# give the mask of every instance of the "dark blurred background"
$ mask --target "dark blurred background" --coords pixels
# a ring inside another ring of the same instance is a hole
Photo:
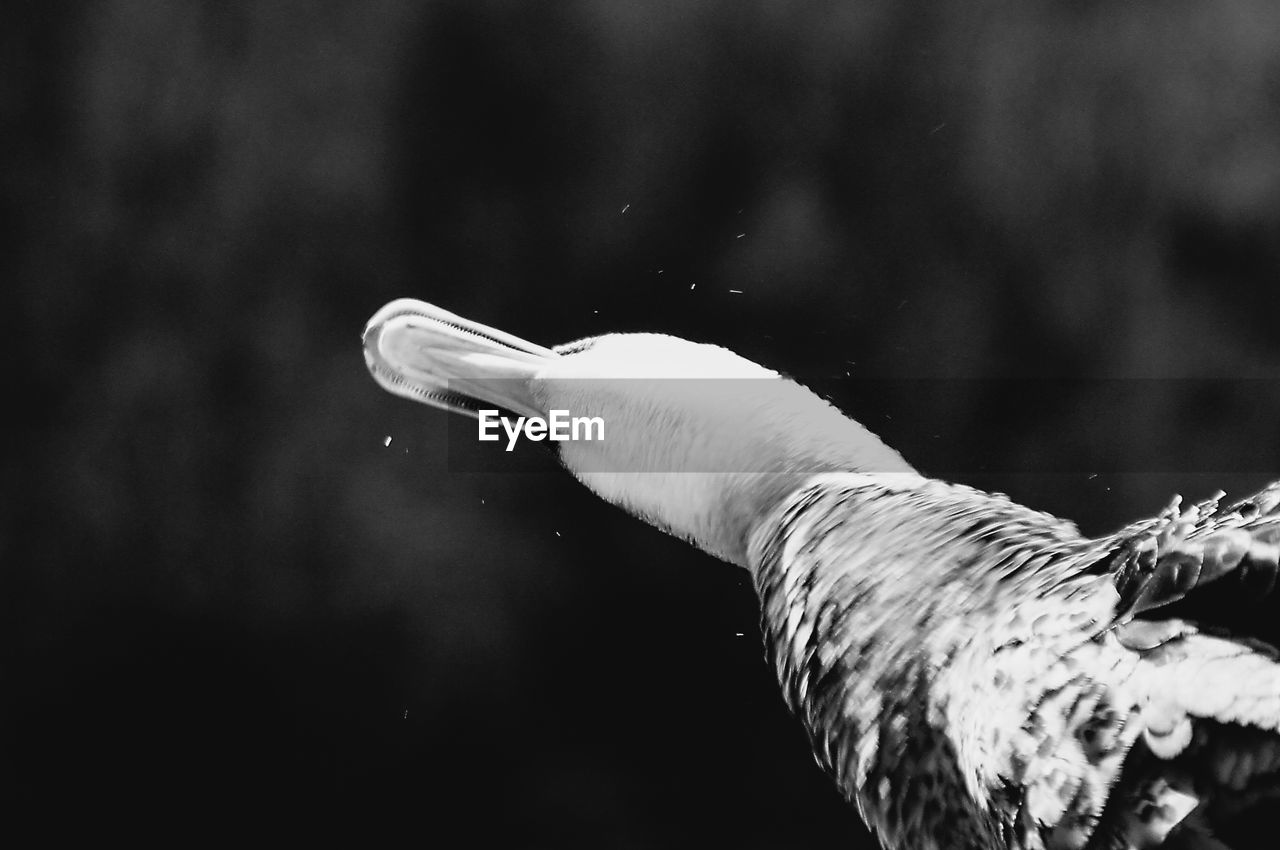
[[[444,452],[445,415],[384,394],[365,373],[358,337],[369,314],[392,297],[412,295],[549,345],[610,330],[658,330],[718,343],[792,374],[858,417],[928,471],[998,490],[1102,532],[1160,509],[1172,494],[1244,493],[1280,470],[1280,335],[1280,6],[1268,0],[1155,3],[1022,2],[486,0],[25,2],[0,4],[0,224],[8,394],[0,549],[4,618],[1,762],[15,808],[48,833],[178,837],[273,827],[316,837],[347,823],[484,847],[870,847],[856,818],[816,769],[763,660],[747,577],[597,502],[534,447],[516,474],[482,473]],[[893,380],[860,402],[859,381]]]

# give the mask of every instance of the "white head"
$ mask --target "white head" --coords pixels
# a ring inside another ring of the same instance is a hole
[[[499,407],[524,416],[548,417],[553,409],[603,421],[604,439],[560,441],[560,457],[566,468],[601,497],[719,557],[745,566],[748,534],[774,504],[813,474],[838,471],[910,472],[910,466],[869,432],[803,387],[725,349],[657,334],[606,335],[548,349],[466,320],[424,303],[405,299],[388,304],[371,319],[364,335],[366,361],[375,378],[389,391],[436,406],[473,415],[478,407]]]

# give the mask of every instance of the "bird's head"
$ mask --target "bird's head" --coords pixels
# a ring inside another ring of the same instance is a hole
[[[578,479],[603,498],[717,556],[745,566],[747,538],[755,523],[780,499],[815,474],[830,472],[911,472],[909,465],[867,430],[800,385],[723,348],[658,334],[610,334],[548,349],[421,302],[403,298],[382,308],[369,322],[364,335],[365,361],[378,383],[392,393],[493,423],[489,430],[507,441],[507,432],[487,410],[499,410],[512,426],[518,417],[542,421],[570,438],[555,442],[562,462]]]

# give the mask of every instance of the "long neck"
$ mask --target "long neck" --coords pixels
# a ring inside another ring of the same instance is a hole
[[[682,419],[679,410],[663,409],[660,428],[646,409],[629,420],[643,423],[636,433],[624,434],[605,448],[584,443],[563,445],[562,458],[579,479],[603,498],[729,562],[748,567],[748,538],[755,525],[793,492],[817,475],[850,472],[919,477],[901,456],[856,422],[794,383],[778,381],[765,399],[753,395],[749,404],[713,411],[702,409]]]
[[[833,473],[857,473],[918,479],[918,474],[899,454],[858,423],[796,384],[794,390],[809,397],[807,405],[797,405],[785,399],[785,416],[772,420],[745,441],[741,449],[752,465],[750,469],[770,469],[778,472],[729,476],[709,512],[711,537],[704,542],[716,548],[715,554],[751,569],[748,555],[749,539],[754,529],[782,503],[816,477]]]

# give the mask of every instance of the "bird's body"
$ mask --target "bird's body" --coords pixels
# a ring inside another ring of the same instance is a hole
[[[605,337],[545,350],[418,302],[400,301],[375,314],[364,337],[369,368],[387,390],[438,406],[469,413],[477,400],[526,413],[562,407],[603,416],[617,434],[609,445],[564,444],[563,463],[600,496],[751,571],[759,594],[766,644],[788,704],[807,729],[815,755],[887,848],[907,850],[1123,850],[1148,847],[1221,848],[1203,826],[1208,808],[1269,791],[1280,761],[1280,668],[1270,647],[1180,615],[1208,584],[1269,591],[1280,556],[1280,486],[1226,508],[1213,501],[1182,510],[1178,505],[1106,538],[1086,538],[1072,524],[994,495],[920,476],[871,434],[795,384],[723,350],[664,337]],[[726,395],[710,401],[666,383],[632,384],[617,380],[679,373],[726,381]]]
[[[1116,581],[1126,574],[1145,587],[1167,580],[1172,564],[1198,564],[1206,579],[1205,549],[1238,556],[1236,568],[1273,570],[1279,492],[1266,492],[1240,510],[1205,504],[1099,539],[1086,539],[1070,524],[999,497],[921,477],[836,474],[812,480],[762,522],[750,547],[769,650],[789,705],[809,730],[815,753],[889,848],[1046,848],[1155,846],[1204,799],[1241,792],[1280,765],[1280,739],[1248,742],[1255,761],[1244,765],[1229,746],[1206,735],[1213,723],[1243,721],[1272,731],[1280,717],[1280,672],[1262,648],[1202,634],[1181,620],[1132,620]],[[1129,808],[1105,808],[1127,793],[1142,799]],[[1153,751],[1146,774],[1137,770],[1140,754]],[[1204,721],[1198,741],[1190,731]]]

